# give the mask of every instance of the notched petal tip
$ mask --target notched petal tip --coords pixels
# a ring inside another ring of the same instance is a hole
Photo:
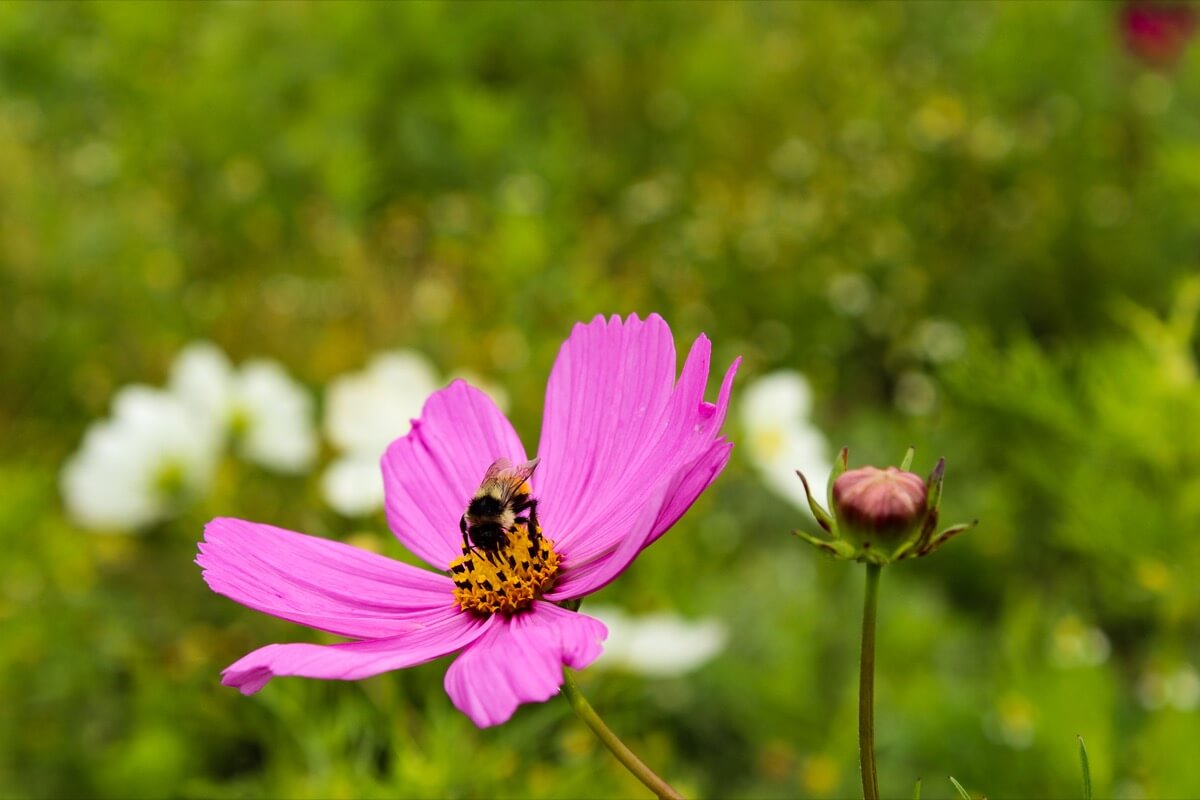
[[[742,363],[742,357],[737,355],[731,363],[724,374],[718,396],[718,404],[728,404],[728,399],[732,389],[732,385]]]
[[[539,455],[546,459],[546,472],[539,487],[540,515],[561,552],[573,555],[585,539],[614,529],[605,520],[635,515],[650,488],[667,476],[675,476],[683,494],[671,504],[672,513],[664,513],[658,533],[663,532],[711,481],[697,482],[696,462],[723,464],[727,448],[718,433],[726,415],[738,362],[728,368],[715,404],[704,401],[711,365],[711,342],[703,334],[694,339],[680,372],[670,328],[660,316],[652,313],[643,321],[634,313],[623,320],[615,314],[606,322],[577,327],[559,352],[549,382]],[[593,549],[607,550],[616,545],[615,536]]]
[[[239,522],[237,518],[223,516],[219,516],[213,518],[206,523],[204,527],[205,536],[208,537],[211,532],[215,532],[230,523],[234,523]]]
[[[239,670],[232,666],[222,671],[221,684],[228,687],[237,688],[242,695],[247,696],[253,695],[265,687],[274,676],[270,669],[260,666]]]

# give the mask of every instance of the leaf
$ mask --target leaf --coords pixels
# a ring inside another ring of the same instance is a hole
[[[915,455],[915,446],[910,446],[907,450],[900,466],[900,471],[909,471]]]
[[[971,796],[964,788],[960,782],[956,780],[953,776],[949,776],[949,779],[954,786],[962,800],[972,800]]]
[[[833,486],[839,476],[848,470],[848,447],[843,447],[835,460],[827,485],[827,503],[831,509],[834,507],[833,496]]]
[[[1090,773],[1090,768],[1088,756],[1082,736],[1077,735],[1079,747],[1079,754],[1083,785],[1083,794],[1084,800],[1092,800],[1092,785]]]
[[[952,526],[942,531],[938,534],[937,538],[919,547],[918,555],[922,556],[932,552],[938,549],[945,544],[948,540],[961,533],[971,529],[978,525],[978,519],[971,522]]]
[[[938,461],[935,467],[927,481],[927,490],[926,507],[927,511],[935,512],[940,509],[940,504],[942,495],[945,467],[945,458],[941,457]]]
[[[825,531],[833,533],[833,520],[829,514],[817,501],[813,496],[806,478],[798,469],[796,473],[802,482],[805,490],[808,503],[815,519]]]
[[[839,540],[824,540],[802,530],[793,530],[792,534],[816,547],[822,551],[836,558],[847,559],[854,558],[855,550],[849,543]]]
[[[915,785],[914,789],[913,800],[921,800],[921,792],[922,782],[921,778],[918,778]]]

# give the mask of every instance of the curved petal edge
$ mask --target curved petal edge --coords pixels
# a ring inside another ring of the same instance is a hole
[[[500,622],[464,651],[447,670],[444,685],[455,706],[480,727],[498,725],[508,720],[521,703],[543,702],[557,693],[563,681],[563,666],[582,670],[600,655],[607,630],[600,621],[582,614],[565,610],[550,603],[539,601],[527,612]]]
[[[272,644],[253,651],[222,671],[222,684],[238,688],[246,696],[259,691],[274,677],[295,676],[324,679],[355,680],[422,663],[458,650],[474,642],[494,626],[495,617],[484,620],[454,610],[432,618],[423,623],[412,623],[410,632],[387,638],[326,645],[306,643]]]
[[[435,568],[443,570],[462,553],[459,520],[490,464],[504,456],[518,464],[526,460],[524,448],[507,418],[486,394],[459,379],[429,397],[419,419],[413,421],[411,431],[390,445],[381,459],[387,517],[390,527],[403,544]]]

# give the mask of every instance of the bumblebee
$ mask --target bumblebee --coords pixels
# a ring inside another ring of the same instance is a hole
[[[500,458],[489,467],[460,520],[460,528],[463,538],[463,553],[483,551],[488,557],[502,549],[507,544],[509,534],[516,533],[518,526],[527,526],[531,542],[537,543],[540,529],[536,514],[537,502],[531,495],[528,480],[539,462],[537,458],[516,466],[508,458]]]

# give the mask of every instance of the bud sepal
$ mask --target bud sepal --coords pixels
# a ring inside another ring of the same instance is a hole
[[[832,513],[817,501],[805,476],[797,472],[804,486],[808,504],[817,522],[831,538],[824,538],[795,530],[797,536],[835,558],[882,565],[912,557],[922,557],[935,551],[953,537],[975,526],[978,520],[938,530],[945,465],[945,459],[940,459],[927,481],[909,471],[915,451],[909,447],[900,467],[849,469],[848,449],[843,448],[836,461],[828,484],[828,500]]]

